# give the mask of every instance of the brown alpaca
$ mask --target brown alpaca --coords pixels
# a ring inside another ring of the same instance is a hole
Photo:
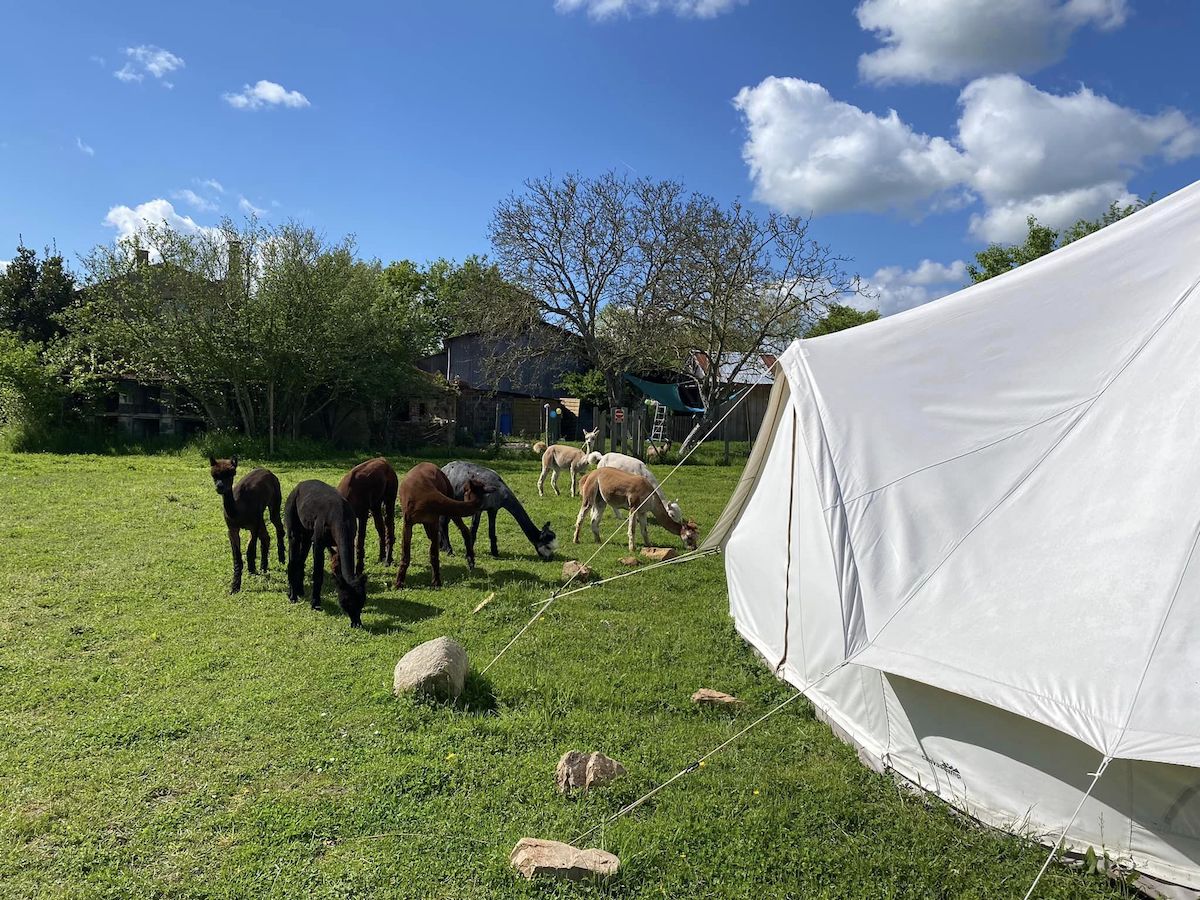
[[[396,589],[403,588],[411,557],[411,541],[413,525],[418,524],[423,526],[430,541],[430,559],[433,587],[441,587],[439,551],[439,521],[443,516],[453,520],[463,537],[468,568],[473,569],[475,564],[474,543],[470,532],[462,518],[480,511],[488,488],[473,477],[466,483],[462,501],[454,499],[454,490],[448,478],[434,463],[422,462],[413,467],[405,476],[400,486],[399,499],[403,520],[401,557],[394,585]]]
[[[224,516],[233,558],[233,575],[229,593],[237,593],[241,590],[243,563],[240,536],[241,529],[249,530],[250,540],[247,550],[250,574],[256,574],[255,556],[257,544],[261,541],[261,568],[264,575],[268,570],[270,536],[264,520],[264,512],[268,510],[275,527],[279,562],[284,564],[285,556],[281,515],[281,489],[279,480],[269,469],[255,468],[234,485],[238,462],[237,456],[220,460],[209,456],[210,471],[217,493],[222,496]]]
[[[556,485],[560,470],[568,470],[570,474],[570,494],[573,498],[576,494],[577,477],[585,472],[590,464],[594,464],[593,457],[598,460],[599,454],[585,454],[582,450],[568,445],[557,444],[547,447],[542,456],[542,468],[537,484],[539,496],[544,496],[543,486],[548,474],[551,474],[551,485],[557,495],[562,495]]]
[[[580,487],[582,500],[573,535],[573,542],[578,543],[583,519],[591,511],[591,529],[597,543],[601,541],[599,524],[607,504],[630,510],[628,521],[628,550],[635,551],[635,523],[640,523],[644,545],[650,546],[647,527],[647,515],[653,514],[658,524],[680,537],[686,549],[696,550],[699,528],[693,520],[677,522],[672,519],[654,486],[644,477],[627,473],[618,469],[603,467],[585,475]]]
[[[647,461],[658,461],[664,459],[671,449],[672,445],[671,439],[667,439],[658,446],[648,442],[645,453]]]
[[[396,472],[385,458],[378,457],[359,464],[353,468],[342,478],[337,487],[338,493],[348,501],[357,518],[357,537],[355,574],[361,574],[365,566],[365,535],[368,516],[372,517],[379,539],[379,562],[390,566],[393,562],[394,535],[394,516],[399,482]]]

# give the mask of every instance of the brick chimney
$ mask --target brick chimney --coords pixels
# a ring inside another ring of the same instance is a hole
[[[139,247],[135,249],[135,260],[138,267],[142,267],[147,265],[149,261],[149,249]]]
[[[242,282],[243,276],[242,245],[239,239],[229,238],[227,242],[228,262],[228,272],[227,277],[231,286],[236,287]]]

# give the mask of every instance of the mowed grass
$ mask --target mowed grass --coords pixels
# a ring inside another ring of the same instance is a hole
[[[867,769],[798,701],[591,841],[620,855],[622,874],[611,884],[528,884],[513,877],[506,855],[522,835],[569,840],[679,770],[790,695],[737,636],[729,619],[720,557],[669,566],[562,599],[453,707],[398,700],[389,692],[395,660],[422,640],[445,634],[463,642],[477,670],[488,662],[560,581],[562,561],[594,547],[569,543],[577,501],[536,494],[533,462],[496,462],[538,523],[552,519],[562,541],[556,561],[540,563],[509,516],[501,514],[499,560],[484,555],[471,575],[458,555],[444,561],[445,589],[430,590],[426,540],[418,531],[407,591],[390,590],[393,572],[373,563],[375,535],[367,537],[370,592],[362,630],[351,631],[327,579],[324,612],[286,602],[284,574],[274,562],[269,579],[246,576],[244,593],[229,597],[230,560],[218,498],[200,458],[0,455],[0,895],[15,897],[747,897],[1008,897],[1022,893],[1043,859],[1044,850],[962,821],[936,802],[910,797]],[[601,750],[623,762],[629,775],[583,799],[563,799],[554,789],[555,761],[569,749]],[[706,528],[714,522],[739,474],[735,468],[688,466],[666,488]],[[1111,896],[1102,880],[1054,866],[1042,883],[1040,897]],[[303,477],[337,482],[350,460],[324,465],[273,464],[286,493]],[[688,696],[701,685],[732,692],[746,702],[736,713],[694,709]],[[618,538],[593,563],[602,575],[615,574],[626,549]],[[655,542],[670,547],[676,538],[652,527]],[[493,590],[497,597],[477,615],[470,610]]]

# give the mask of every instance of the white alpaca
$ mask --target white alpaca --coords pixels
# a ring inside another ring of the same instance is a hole
[[[683,523],[683,515],[677,501],[668,501],[659,486],[657,479],[645,463],[634,457],[615,452],[611,452],[601,456],[594,464],[598,468],[614,468],[632,475],[640,476],[646,479],[650,484],[670,519],[676,523]],[[614,516],[618,507],[614,506]]]
[[[593,446],[595,441],[599,434],[600,429],[597,428],[593,430],[584,432],[584,443],[583,452],[590,455],[593,451]]]
[[[640,524],[644,545],[650,545],[647,527],[647,517],[652,514],[661,526],[679,536],[687,550],[696,550],[699,528],[694,521],[674,521],[658,498],[659,493],[646,478],[611,468],[600,468],[586,475],[580,486],[581,504],[573,532],[573,543],[579,543],[583,518],[591,512],[591,529],[597,543],[601,540],[599,525],[607,505],[618,506],[630,511],[628,519],[628,550],[634,552],[636,528]]]
[[[547,447],[542,456],[542,469],[537,482],[539,496],[544,496],[543,486],[548,474],[551,474],[551,485],[557,495],[562,494],[556,486],[560,470],[568,470],[570,474],[570,496],[575,497],[578,476],[587,471],[589,465],[594,464],[593,458],[599,455],[595,453],[586,454],[580,449],[566,445],[555,444]]]

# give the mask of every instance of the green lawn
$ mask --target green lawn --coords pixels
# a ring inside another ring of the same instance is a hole
[[[426,540],[418,530],[407,591],[390,591],[391,572],[373,564],[375,533],[368,534],[370,592],[362,630],[350,630],[327,579],[325,612],[286,603],[284,574],[275,563],[268,580],[247,575],[243,594],[227,596],[230,562],[219,503],[202,459],[171,456],[0,455],[0,895],[16,897],[748,897],[1010,897],[1025,890],[1045,851],[961,821],[939,804],[903,795],[888,779],[871,773],[798,702],[592,841],[619,854],[623,873],[609,886],[525,884],[512,876],[506,854],[522,835],[568,840],[669,776],[789,695],[737,636],[728,617],[722,563],[716,557],[650,572],[563,599],[472,690],[468,708],[430,706],[390,696],[394,662],[416,643],[445,633],[460,640],[480,668],[505,644],[559,580],[577,505],[569,497],[537,499],[533,462],[496,462],[538,523],[551,518],[560,536],[560,559],[542,564],[506,514],[500,519],[500,560],[485,555],[470,575],[458,555],[443,562],[444,590],[430,591]],[[626,764],[628,776],[583,800],[564,800],[554,790],[555,761],[569,749],[602,750]],[[687,466],[666,490],[706,527],[715,520],[738,475],[737,468]],[[1111,896],[1103,881],[1054,866],[1043,881],[1039,896]],[[747,701],[736,714],[694,709],[688,696],[701,685],[728,691]],[[273,465],[286,492],[303,477],[337,481],[351,460],[334,465]],[[626,550],[618,539],[593,564],[602,575],[614,574]],[[471,609],[492,590],[497,597],[477,615]],[[654,528],[651,536],[666,547],[676,539]],[[414,461],[392,459],[401,473]]]

